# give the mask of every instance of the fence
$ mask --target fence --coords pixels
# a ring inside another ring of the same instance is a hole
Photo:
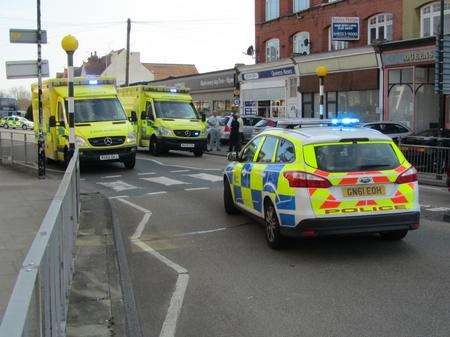
[[[74,270],[75,244],[79,221],[80,208],[79,187],[79,165],[78,150],[76,150],[53,200],[44,218],[40,228],[26,256],[22,267],[20,271],[0,327],[0,337],[61,337],[66,335],[66,327],[69,292]]]
[[[37,144],[35,140],[35,135],[34,133],[11,130],[0,130],[0,163],[2,164],[17,165],[31,167],[37,169]]]
[[[419,182],[441,185],[446,185],[447,173],[450,168],[450,148],[446,147],[436,147],[428,146],[399,144],[400,148],[409,162],[419,171]]]

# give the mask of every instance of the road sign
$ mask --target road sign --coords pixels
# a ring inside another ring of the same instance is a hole
[[[36,44],[38,43],[37,30],[29,29],[10,29],[10,42],[13,43],[27,43]],[[44,29],[41,32],[41,39],[40,43],[42,44],[46,44],[47,42],[47,33]]]
[[[12,61],[6,62],[6,73],[7,79],[35,78],[38,76],[38,72],[37,61],[33,60],[27,61]],[[48,60],[42,60],[41,65],[41,71],[43,77],[49,77],[49,67]]]
[[[448,35],[444,35],[443,54],[443,94],[450,95],[450,35],[446,34]],[[436,59],[435,70],[435,92],[439,92],[439,45],[437,47],[435,55]]]
[[[234,101],[234,105],[239,106],[240,104],[240,98],[235,98]]]
[[[360,39],[360,21],[359,17],[332,17],[332,25],[331,27],[332,31],[331,33],[333,41],[352,41]]]

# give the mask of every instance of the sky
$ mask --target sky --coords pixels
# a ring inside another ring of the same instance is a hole
[[[237,63],[253,64],[255,60],[243,54],[249,46],[254,44],[254,0],[168,0],[164,1],[148,0],[41,0],[42,28],[47,30],[48,43],[42,47],[43,59],[49,59],[51,77],[63,70],[67,62],[66,55],[60,44],[62,38],[68,34],[74,35],[79,41],[79,47],[74,56],[74,65],[81,65],[94,50],[99,56],[126,46],[126,18],[132,19],[131,38],[131,51],[141,52],[141,62],[180,63],[195,64],[200,72],[204,72],[232,68]],[[36,29],[36,0],[0,0],[0,90],[18,86],[28,87],[34,80],[6,80],[5,61],[32,60],[36,58],[36,45],[13,44],[9,43],[9,28]]]

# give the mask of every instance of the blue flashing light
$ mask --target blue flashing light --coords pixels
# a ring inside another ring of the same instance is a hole
[[[89,80],[89,85],[97,85],[98,83],[98,81],[96,80]]]
[[[170,88],[170,92],[173,93],[177,93],[178,92],[177,88]]]
[[[338,125],[339,124],[339,120],[337,119],[332,119],[332,121],[331,121],[333,125]]]
[[[360,123],[360,120],[356,118],[344,118],[342,119],[332,119],[331,122],[334,125],[344,125],[348,126]]]

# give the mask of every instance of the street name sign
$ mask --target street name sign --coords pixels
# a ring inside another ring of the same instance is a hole
[[[38,41],[38,37],[37,30],[31,29],[10,29],[10,42],[13,43],[38,44],[36,43],[40,42]],[[47,42],[47,33],[45,30],[41,30],[41,39],[40,43],[42,44],[46,44]]]
[[[7,79],[38,78],[38,69],[36,60],[30,60],[28,61],[10,61],[6,62],[6,73]],[[48,60],[42,60],[41,65],[41,72],[43,77],[49,77],[49,65]]]

